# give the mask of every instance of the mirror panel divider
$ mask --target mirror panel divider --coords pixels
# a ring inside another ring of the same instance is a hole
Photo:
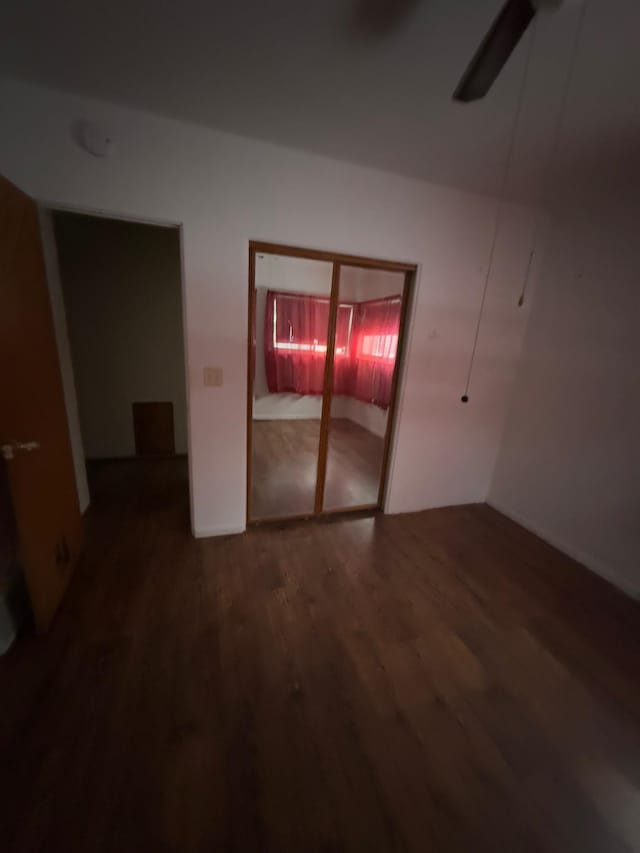
[[[327,336],[327,348],[325,362],[323,398],[320,430],[314,514],[319,515],[323,510],[329,427],[333,387],[333,377],[335,346],[335,336],[337,316],[340,273],[340,264],[334,260],[332,274],[329,321]]]

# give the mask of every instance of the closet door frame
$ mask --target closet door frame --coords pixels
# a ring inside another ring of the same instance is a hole
[[[378,511],[383,507],[386,493],[388,466],[396,416],[400,374],[404,363],[407,321],[415,284],[416,264],[364,257],[258,241],[249,241],[248,289],[247,406],[246,413],[247,460],[246,499],[246,526],[261,524],[297,520],[315,517]],[[313,511],[299,514],[252,519],[250,515],[252,467],[253,398],[255,374],[256,318],[255,262],[257,254],[270,254],[328,262],[333,264],[324,377],[322,410],[319,441],[315,498]],[[401,314],[398,342],[384,442],[377,502],[365,505],[324,510],[323,506],[333,386],[333,372],[335,345],[335,332],[339,299],[340,269],[349,266],[404,273]]]

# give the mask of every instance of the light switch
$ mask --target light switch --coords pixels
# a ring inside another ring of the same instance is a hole
[[[223,385],[223,371],[222,367],[206,366],[203,369],[204,386],[219,387]]]

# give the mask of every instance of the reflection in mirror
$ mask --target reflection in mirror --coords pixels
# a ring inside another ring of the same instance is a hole
[[[339,303],[336,323],[333,377],[333,392],[329,429],[326,476],[323,509],[330,510],[377,505],[383,464],[384,448],[400,328],[404,273],[344,266],[340,268]]]
[[[254,390],[252,416],[252,440],[251,483],[249,515],[250,520],[311,514],[314,508],[332,273],[332,263],[260,253],[255,258],[255,321]]]

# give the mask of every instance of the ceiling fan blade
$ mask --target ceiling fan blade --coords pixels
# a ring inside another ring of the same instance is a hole
[[[479,99],[485,96],[536,14],[536,7],[531,0],[508,0],[500,12],[475,54],[453,95],[454,100],[468,102]]]

